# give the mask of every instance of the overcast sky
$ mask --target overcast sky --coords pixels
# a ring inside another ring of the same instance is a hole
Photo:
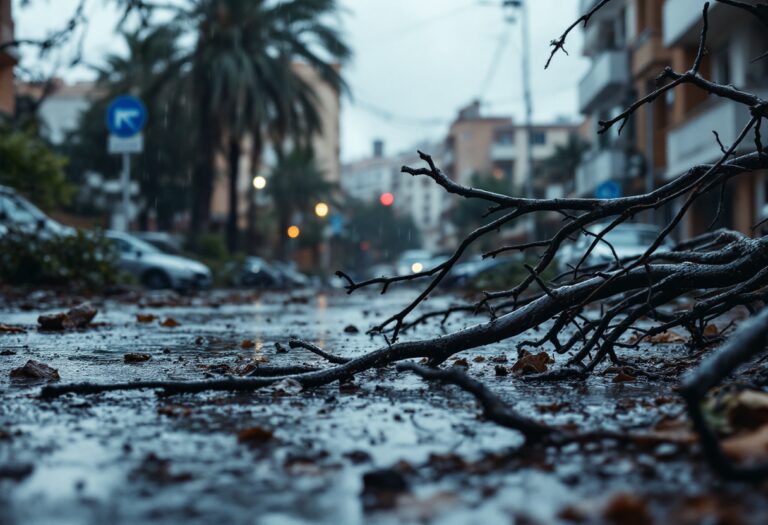
[[[523,119],[520,20],[510,24],[505,18],[499,0],[339,0],[345,9],[342,18],[343,29],[355,56],[345,72],[353,97],[344,99],[341,124],[343,161],[358,158],[369,154],[373,138],[383,138],[388,152],[397,152],[412,148],[418,141],[442,138],[457,109],[477,97],[484,101],[483,111],[487,114],[511,115],[519,122]],[[559,54],[548,70],[542,69],[549,51],[548,45],[577,15],[578,0],[529,0],[535,120],[541,122],[552,120],[560,116],[577,119],[576,87],[588,64],[580,55],[581,35],[577,30],[568,40],[570,56]],[[19,8],[21,0],[14,0],[17,38],[35,38],[61,26],[74,10],[78,0],[34,0],[30,6]],[[110,1],[89,0],[86,10],[91,21],[83,42],[85,63],[99,64],[106,53],[124,51],[113,30],[118,17]],[[89,79],[94,75],[87,67],[60,67],[59,72],[68,80]],[[27,64],[34,63],[34,53],[27,51],[24,56]]]

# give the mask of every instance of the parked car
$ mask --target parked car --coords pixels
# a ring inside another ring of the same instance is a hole
[[[75,230],[56,221],[48,216],[33,204],[9,187],[0,185],[0,238],[12,228],[25,233],[37,234],[45,238],[74,234]]]
[[[151,289],[171,288],[176,289],[205,288],[211,285],[211,273],[208,267],[197,261],[184,257],[164,253],[154,246],[130,234],[108,230],[105,235],[115,244],[119,255],[119,265],[122,270],[136,276],[142,284]]]
[[[227,272],[231,277],[231,285],[260,288],[278,288],[282,286],[282,277],[279,271],[262,258],[253,256],[248,256],[241,264],[234,262],[228,265]]]
[[[397,262],[396,267],[397,275],[407,275],[413,273],[417,273],[428,268],[429,261],[432,260],[433,256],[429,251],[416,249],[414,250],[407,250],[403,252]]]
[[[178,238],[170,233],[157,231],[151,231],[147,232],[134,232],[132,235],[154,246],[164,253],[175,255],[182,255],[183,252],[182,245]]]
[[[617,226],[602,238],[607,242],[599,242],[582,265],[584,267],[608,264],[615,260],[613,250],[620,259],[641,256],[653,242],[661,231],[657,226],[651,224],[625,223]],[[577,241],[567,244],[561,248],[558,260],[558,270],[565,273],[573,266],[577,265],[586,251],[596,238],[590,235],[582,234]],[[597,224],[588,227],[588,231],[596,235],[609,225],[607,224]],[[670,244],[666,241],[662,248],[669,248]]]
[[[307,275],[298,271],[293,265],[283,262],[273,261],[272,265],[280,274],[282,281],[282,286],[285,288],[296,288],[309,286],[312,282],[312,279]]]
[[[448,275],[443,279],[443,286],[448,287],[459,287],[466,286],[471,283],[476,283],[498,272],[502,272],[509,269],[510,271],[522,269],[522,258],[518,256],[489,258],[483,259],[478,255],[476,258],[456,264]]]

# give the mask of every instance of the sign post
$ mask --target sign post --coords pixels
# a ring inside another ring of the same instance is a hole
[[[121,223],[117,229],[127,231],[130,221],[130,153],[142,153],[144,144],[142,131],[147,122],[147,112],[143,103],[136,97],[124,95],[116,98],[109,104],[106,117],[108,129],[110,133],[108,143],[108,153],[113,154],[123,154],[122,162],[121,185],[122,190],[121,209]]]

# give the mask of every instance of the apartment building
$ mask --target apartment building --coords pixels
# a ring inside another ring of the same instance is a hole
[[[716,131],[725,145],[732,144],[750,117],[748,109],[731,101],[707,94],[692,86],[682,86],[666,102],[670,110],[669,132],[666,136],[666,179],[675,178],[693,165],[715,162],[723,155],[711,131]],[[716,2],[710,5],[710,26],[708,38],[708,53],[702,64],[701,73],[708,78],[768,97],[768,60],[752,61],[766,51],[766,28],[744,11]],[[704,0],[666,0],[663,5],[662,36],[664,46],[671,50],[671,64],[677,71],[690,68],[696,53],[702,20],[701,15]],[[765,216],[768,199],[768,179],[765,172],[740,174],[726,188],[721,220],[723,226],[734,228],[749,234],[754,223]],[[718,208],[719,192],[700,198],[693,206],[683,226],[682,235],[687,237],[701,233],[706,230]],[[753,150],[755,142],[750,138],[737,150],[737,154]],[[768,132],[767,126],[763,125],[763,136]]]
[[[0,50],[0,114],[11,115],[15,112],[14,73],[14,68],[20,58],[16,47],[6,47]],[[0,46],[14,40],[14,25],[12,15],[12,0],[0,0]]]
[[[585,30],[583,54],[591,59],[591,66],[579,83],[578,92],[579,111],[587,117],[590,124],[589,135],[591,146],[578,169],[576,176],[576,194],[591,198],[605,182],[613,181],[623,192],[627,192],[627,174],[630,166],[638,163],[634,141],[634,130],[630,127],[619,135],[615,130],[598,135],[599,122],[621,111],[632,96],[631,68],[629,42],[633,26],[633,0],[614,0],[594,14]],[[580,0],[580,12],[588,12],[598,0]]]
[[[579,125],[564,121],[534,125],[529,135],[526,127],[513,122],[512,118],[507,116],[485,116],[480,113],[480,102],[475,101],[468,106],[461,109],[449,129],[445,144],[443,171],[460,184],[469,185],[473,174],[491,175],[498,179],[507,181],[508,192],[518,194],[523,193],[528,174],[525,160],[529,139],[531,143],[534,171],[534,185],[542,188],[542,194],[555,192],[554,196],[562,196],[562,189],[553,188],[547,192],[546,182],[537,177],[536,166],[554,153],[557,147],[567,143],[570,136],[579,132]]]
[[[392,155],[385,155],[383,142],[377,139],[373,144],[373,153],[371,157],[347,163],[342,167],[341,188],[346,196],[368,203],[378,203],[383,194],[390,193],[394,196],[394,201],[391,205],[397,214],[410,217],[420,232],[425,249],[437,252],[446,233],[447,225],[443,219],[444,206],[447,200],[445,190],[427,177],[413,177],[400,172],[402,165],[418,167],[423,165],[423,161],[418,157],[417,150],[429,153],[438,165],[443,165],[445,148],[443,143],[426,143],[416,146],[410,151]]]
[[[36,101],[41,100],[37,113],[44,125],[43,134],[53,145],[60,145],[64,143],[68,134],[77,129],[82,114],[90,107],[100,94],[95,82],[86,81],[69,83],[60,78],[54,78],[48,82],[32,83],[16,83],[16,91],[19,96],[26,96]]]

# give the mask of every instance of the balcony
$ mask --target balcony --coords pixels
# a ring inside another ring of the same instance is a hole
[[[517,154],[516,145],[513,143],[495,143],[491,145],[490,152],[491,161],[510,161],[515,159]]]
[[[615,149],[605,149],[589,153],[579,166],[576,173],[576,191],[578,195],[585,196],[591,196],[598,185],[608,180],[620,180],[624,178],[627,165],[626,155],[623,151]]]
[[[695,46],[698,42],[702,23],[702,11],[706,0],[666,0],[663,7],[663,42],[665,47],[671,47],[679,45]],[[724,8],[723,4],[710,1],[710,34],[717,34],[726,29],[732,29],[734,22],[750,16],[738,9]],[[749,3],[755,4],[757,0],[745,0]]]
[[[673,178],[683,173],[695,165],[712,163],[717,161],[722,153],[711,131],[717,131],[723,143],[726,147],[733,143],[750,118],[748,108],[734,102],[713,97],[702,111],[668,133],[667,140],[667,167],[666,178]],[[749,137],[744,143],[744,148],[748,150],[754,148],[753,140]],[[759,96],[764,97],[768,96],[768,90],[762,89],[753,91]]]
[[[15,65],[18,61],[20,57],[19,50],[15,47],[9,47],[0,52],[0,65]],[[0,22],[0,44],[3,43],[13,41],[14,38],[13,27],[9,24],[5,22]]]
[[[590,113],[594,108],[596,102],[627,82],[629,77],[629,68],[628,53],[623,50],[603,52],[594,60],[592,66],[579,84],[579,108],[582,113]]]

